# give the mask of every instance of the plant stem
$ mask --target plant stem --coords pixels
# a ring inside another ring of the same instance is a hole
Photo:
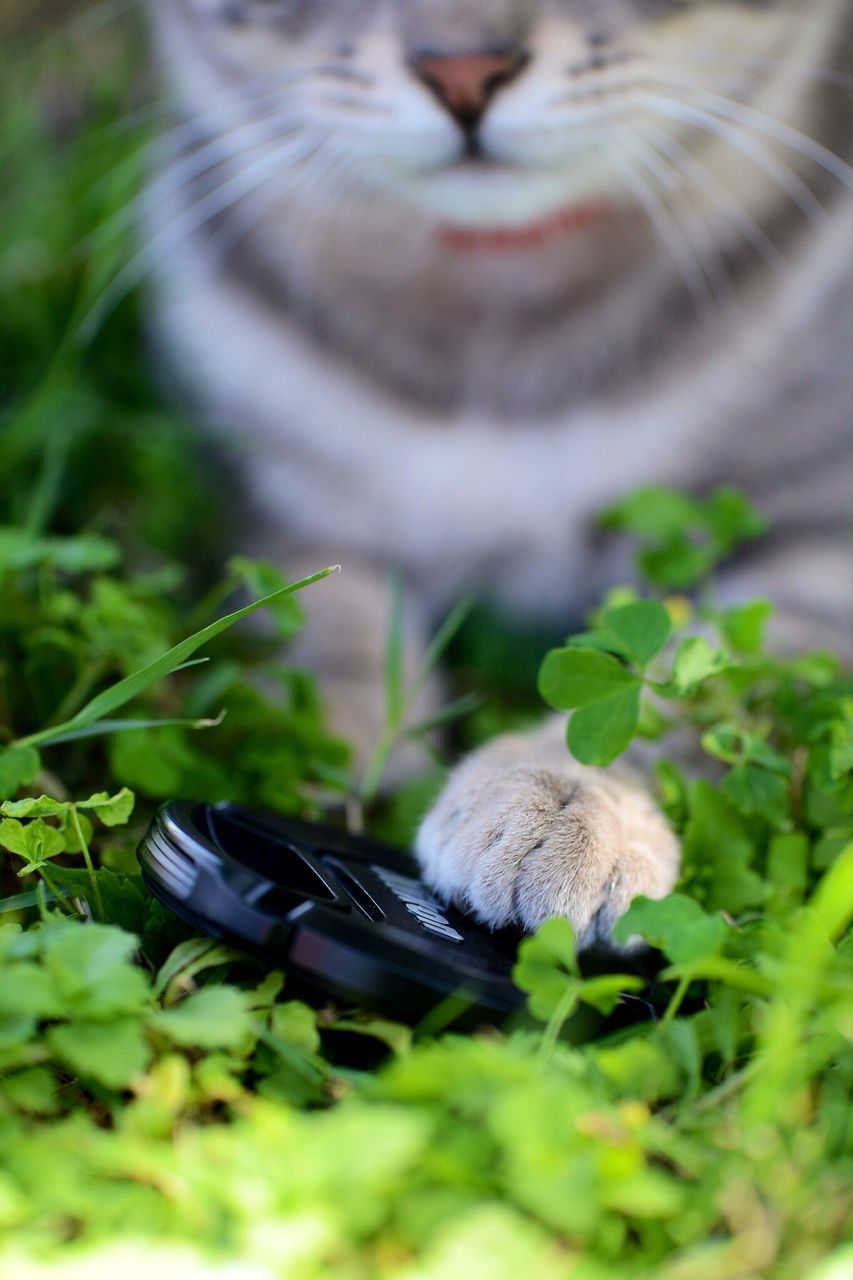
[[[675,991],[661,1019],[661,1026],[669,1024],[675,1017],[686,995],[691,979],[688,977],[682,977],[679,981]]]
[[[68,915],[77,914],[68,909],[66,900],[57,886],[42,867],[40,873],[40,878],[36,886],[36,891],[40,914],[43,920],[47,917],[42,912],[42,901],[46,911],[46,902],[43,888],[45,884],[55,898],[60,910]]]
[[[95,900],[98,916],[101,921],[105,919],[103,903],[90,851],[80,822],[76,804],[72,803],[70,809],[72,820],[77,837],[81,847],[81,851],[87,868]]]
[[[557,1041],[565,1023],[573,1011],[577,1001],[577,988],[575,980],[571,979],[543,1033],[538,1053],[540,1061],[547,1061],[553,1054]]]
[[[402,722],[395,717],[385,724],[372,754],[368,762],[359,790],[358,799],[365,808],[375,797],[380,785],[391,754],[400,731]]]
[[[39,879],[36,886],[36,899],[40,917],[42,922],[46,922],[48,918],[48,914],[45,891],[45,880]]]

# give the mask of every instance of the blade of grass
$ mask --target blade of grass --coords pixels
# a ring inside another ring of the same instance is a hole
[[[467,598],[459,601],[451,610],[432,639],[414,677],[409,694],[409,700],[414,702],[429,678],[469,615],[473,606],[473,601]]]
[[[169,727],[181,727],[196,730],[218,727],[224,720],[226,713],[224,710],[214,718],[193,719],[189,718],[136,719],[101,720],[76,730],[71,730],[51,739],[50,745],[52,745],[131,730],[154,729]]]
[[[400,578],[395,575],[390,579],[390,609],[385,668],[386,723],[399,723],[405,703],[404,676],[403,666],[404,650],[403,586]]]
[[[180,642],[152,662],[94,697],[70,720],[19,740],[18,745],[34,745],[49,744],[61,738],[67,741],[69,735],[96,723],[144,692],[190,659],[197,650],[238,622],[279,599],[320,581],[336,571],[337,566],[332,566],[306,577],[219,619]]]
[[[479,694],[472,693],[463,696],[446,705],[434,715],[420,722],[405,729],[405,736],[410,739],[421,737],[458,719],[476,710],[482,706],[483,700]]]
[[[378,740],[366,767],[358,790],[357,799],[362,808],[375,799],[398,738],[406,732],[406,717],[450,643],[470,611],[471,601],[462,601],[451,610],[429,645],[409,687],[405,689],[403,665],[403,604],[402,585],[398,579],[392,579],[392,606],[386,658],[386,719]],[[429,728],[419,725],[412,736],[422,738]],[[450,718],[459,713],[458,704],[450,713]]]

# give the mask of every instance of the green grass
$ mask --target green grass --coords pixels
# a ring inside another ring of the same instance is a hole
[[[94,300],[133,250],[117,216],[138,190],[146,132],[136,40],[108,28],[91,49],[53,35],[27,51],[8,47],[1,89],[3,168],[16,174],[0,198],[0,365],[7,371],[0,431],[0,1269],[14,1277],[203,1276],[236,1261],[251,1280],[513,1280],[522,1273],[546,1280],[838,1280],[849,1271],[850,1150],[853,687],[830,654],[779,663],[763,651],[766,601],[736,612],[715,608],[710,576],[717,560],[761,525],[741,497],[723,492],[704,504],[662,493],[635,496],[607,521],[638,540],[647,601],[621,590],[541,670],[542,694],[571,713],[570,744],[586,760],[612,759],[636,733],[653,737],[686,728],[717,764],[718,783],[689,781],[670,763],[659,771],[660,796],[685,845],[680,891],[659,905],[636,901],[624,926],[661,950],[664,1015],[609,1032],[603,1022],[618,996],[645,979],[579,966],[568,925],[553,921],[523,946],[516,975],[531,1004],[527,1024],[464,1036],[393,1025],[368,1011],[308,1006],[247,957],[192,935],[143,891],[133,849],[156,802],[171,795],[233,799],[314,815],[330,797],[369,800],[374,781],[350,777],[346,746],[329,737],[311,674],[291,668],[281,650],[299,624],[298,597],[277,595],[267,630],[236,626],[162,656],[250,599],[282,590],[284,568],[229,559],[235,541],[219,517],[231,497],[206,446],[149,382],[137,295],[128,297],[95,334],[80,331]],[[486,613],[476,612],[452,643],[459,691],[481,700],[457,730],[466,743],[530,716],[543,643],[523,649]],[[366,810],[368,824],[403,836],[435,783],[427,781]],[[685,636],[692,609],[679,593],[697,583],[708,643]],[[389,661],[391,712],[406,699]]]

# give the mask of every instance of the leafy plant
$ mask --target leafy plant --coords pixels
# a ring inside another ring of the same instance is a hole
[[[315,685],[281,651],[301,620],[281,568],[239,558],[218,573],[226,546],[211,537],[232,497],[203,462],[194,432],[163,407],[141,369],[136,297],[83,340],[78,323],[127,251],[127,204],[137,187],[150,114],[133,126],[136,37],[109,30],[110,54],[93,77],[88,47],[72,34],[16,60],[1,83],[7,154],[19,177],[3,192],[0,225],[0,359],[14,373],[0,425],[0,858],[5,896],[0,907],[0,1270],[23,1279],[223,1275],[223,1268],[263,1280],[508,1280],[525,1273],[547,1280],[835,1280],[849,1272],[851,916],[853,912],[853,687],[831,654],[780,662],[765,650],[768,601],[724,609],[713,602],[713,565],[764,524],[743,496],[727,490],[701,501],[665,490],[631,496],[605,520],[639,542],[641,575],[654,591],[698,593],[639,600],[634,589],[614,592],[584,631],[545,659],[540,686],[551,703],[570,712],[569,745],[582,760],[613,760],[637,738],[657,739],[659,797],[684,844],[683,883],[665,901],[636,900],[617,930],[656,949],[635,965],[578,958],[568,923],[552,920],[521,946],[514,975],[530,1001],[526,1020],[464,1036],[393,1024],[371,1012],[308,1003],[285,976],[189,931],[144,891],[133,850],[155,802],[170,795],[239,800],[315,815],[329,795],[360,798],[370,827],[387,815],[373,800],[394,735],[406,732],[412,692],[402,679],[397,625],[389,643],[387,729],[367,778],[353,784],[344,746],[329,738]],[[461,665],[512,671],[518,648],[483,619]],[[461,725],[474,738],[527,712],[472,681],[482,703]],[[666,754],[676,731],[705,755],[706,776],[685,776]],[[248,610],[226,602],[246,590],[268,609],[268,627],[231,627]],[[59,67],[75,127],[47,109]],[[432,657],[461,620],[454,612]]]

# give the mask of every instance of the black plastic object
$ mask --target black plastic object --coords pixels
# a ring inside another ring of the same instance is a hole
[[[336,829],[226,805],[210,806],[177,802],[164,806],[155,817],[138,849],[142,873],[149,888],[161,901],[200,931],[262,953],[316,989],[412,1021],[424,1016],[448,997],[457,997],[464,1021],[500,1018],[520,1007],[524,998],[511,982],[510,971],[518,937],[491,933],[469,917],[438,902],[419,878],[410,858],[370,838],[354,838]]]

